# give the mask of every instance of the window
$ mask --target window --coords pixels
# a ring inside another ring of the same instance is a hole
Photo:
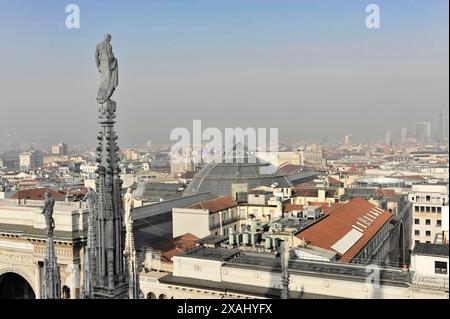
[[[414,236],[420,236],[420,230],[415,230],[414,234],[416,235]]]
[[[426,197],[426,201],[429,202],[430,202],[431,198],[430,195],[427,195]]]
[[[419,206],[415,206],[415,212],[419,212]]]
[[[426,212],[430,212],[431,211],[430,206],[426,206]]]
[[[435,273],[438,274],[447,274],[447,262],[437,261],[435,261]]]
[[[426,236],[429,237],[431,236],[431,231],[426,231]]]
[[[432,214],[433,213],[436,213],[436,207],[433,206],[431,209]]]
[[[426,225],[431,225],[431,220],[430,219],[426,219],[426,221],[425,219]]]
[[[442,225],[442,221],[438,219],[436,222],[436,226],[438,227],[441,227]]]
[[[437,207],[437,213],[441,213],[441,207]]]
[[[420,224],[420,219],[415,219],[415,224],[418,225]]]

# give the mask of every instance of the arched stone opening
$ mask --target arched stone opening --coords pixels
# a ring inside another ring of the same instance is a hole
[[[71,295],[70,288],[68,286],[64,285],[62,289],[62,294],[61,298],[64,299],[71,299]]]
[[[157,299],[156,295],[152,292],[149,292],[147,295],[147,299]]]
[[[19,274],[12,272],[6,272],[0,275],[0,299],[36,299],[36,295],[31,286],[26,279]]]

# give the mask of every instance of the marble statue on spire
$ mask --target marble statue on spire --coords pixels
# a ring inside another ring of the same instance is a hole
[[[88,241],[95,243],[94,247],[92,268],[93,272],[91,284],[92,288],[92,298],[121,299],[128,298],[128,274],[124,260],[124,245],[123,236],[124,212],[122,198],[122,181],[120,177],[121,170],[119,166],[120,159],[117,141],[118,137],[114,130],[114,126],[116,115],[116,102],[110,99],[118,83],[118,63],[112,52],[112,48],[110,44],[111,35],[107,34],[104,41],[97,45],[95,54],[96,64],[102,76],[102,82],[98,90],[98,97],[97,95],[100,129],[97,139],[98,143],[96,160],[97,164],[96,175],[96,188],[93,222],[95,232],[88,233]]]
[[[41,289],[42,299],[60,299],[61,295],[61,283],[59,267],[57,260],[53,237],[55,225],[53,217],[53,212],[55,204],[55,200],[51,196],[50,192],[45,192],[44,206],[42,214],[44,214],[47,231],[47,236],[44,259],[44,263],[43,280]]]
[[[102,77],[102,81],[98,90],[97,95],[97,100],[99,104],[105,103],[112,95],[114,91],[118,84],[118,62],[113,53],[111,43],[111,34],[106,34],[104,40],[96,45],[95,56],[96,65]]]
[[[53,231],[55,227],[53,216],[53,212],[55,204],[55,200],[51,197],[51,195],[47,190],[44,194],[44,207],[42,212],[40,213],[44,215],[46,224],[47,234],[48,238],[53,236]]]

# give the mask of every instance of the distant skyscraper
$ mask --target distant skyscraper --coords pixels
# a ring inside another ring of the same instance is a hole
[[[344,138],[344,144],[348,145],[349,144],[351,143],[351,135],[345,135]]]
[[[384,139],[385,145],[392,145],[392,137],[391,130],[386,130],[385,133]]]
[[[19,166],[21,170],[31,169],[35,169],[39,167],[43,164],[43,158],[42,154],[38,151],[31,150],[29,151],[20,153],[19,158]]]
[[[52,154],[57,155],[67,155],[68,153],[68,146],[64,143],[58,143],[60,144],[56,144],[52,145],[51,150]]]
[[[418,122],[416,125],[415,136],[418,141],[427,143],[431,141],[432,134],[431,131],[431,122]]]
[[[401,130],[401,144],[406,144],[408,136],[408,134],[407,127],[402,127]]]
[[[444,110],[441,111],[438,116],[437,135],[437,140],[441,142],[448,141],[449,123],[448,113]]]

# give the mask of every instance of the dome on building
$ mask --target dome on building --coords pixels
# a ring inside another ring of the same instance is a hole
[[[225,157],[223,161],[219,163],[210,163],[197,172],[183,193],[189,195],[200,193],[209,192],[219,196],[233,195],[238,192],[245,192],[257,187],[262,186],[290,187],[292,184],[286,176],[286,175],[271,164],[263,161],[247,153],[242,157],[236,156],[236,153],[233,153],[233,158]]]

